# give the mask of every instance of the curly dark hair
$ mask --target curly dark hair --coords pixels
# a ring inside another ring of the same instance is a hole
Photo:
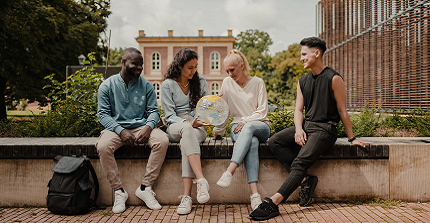
[[[180,78],[181,72],[180,67],[184,67],[184,65],[188,62],[193,59],[197,59],[198,61],[198,57],[197,53],[189,48],[182,48],[175,56],[174,60],[172,62],[168,67],[167,72],[164,76],[164,80],[167,79],[172,79],[176,80],[179,76]],[[197,70],[192,79],[189,80],[190,90],[190,105],[191,109],[194,109],[202,95],[200,87],[200,80]]]

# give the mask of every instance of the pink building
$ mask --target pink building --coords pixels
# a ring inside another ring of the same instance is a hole
[[[168,65],[172,62],[175,55],[182,48],[190,48],[198,53],[199,58],[198,61],[198,73],[205,77],[211,94],[218,94],[223,80],[228,75],[225,70],[223,64],[224,59],[233,48],[235,39],[232,35],[232,30],[228,30],[228,36],[203,36],[203,30],[198,30],[198,36],[173,36],[173,30],[168,30],[168,36],[146,36],[143,30],[139,30],[139,36],[135,38],[139,45],[139,49],[142,53],[144,58],[144,69],[141,75],[146,79],[152,83],[155,89],[160,104],[161,100],[161,85],[163,76],[167,70]]]

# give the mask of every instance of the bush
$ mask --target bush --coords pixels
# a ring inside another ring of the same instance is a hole
[[[7,137],[20,137],[21,135],[20,131],[19,130],[20,128],[17,122],[11,120],[5,119],[7,120],[0,121],[0,138]]]
[[[380,114],[378,114],[380,111],[381,106],[377,106],[375,102],[370,103],[367,99],[363,105],[364,106],[359,109],[360,115],[355,116],[351,119],[353,131],[356,137],[369,137],[374,135],[377,127],[379,126],[380,118],[381,118]],[[345,134],[346,136],[346,131]]]
[[[76,137],[97,136],[103,128],[97,118],[97,98],[98,88],[103,80],[102,74],[95,73],[92,63],[95,59],[93,53],[88,54],[89,61],[84,62],[91,66],[85,67],[68,77],[66,81],[60,82],[54,79],[54,73],[44,78],[49,79],[52,84],[44,87],[52,89],[48,96],[51,100],[51,110],[44,116],[35,118],[28,126],[22,129],[23,136],[44,137]]]
[[[430,137],[430,111],[426,111],[419,109],[413,111],[409,114],[405,115],[401,115],[399,111],[395,110],[392,116],[388,116],[382,121],[382,125],[389,128],[400,129],[410,130],[414,129],[418,130],[420,137]]]
[[[229,117],[229,120],[225,130],[225,135],[224,133],[223,137],[230,137],[231,135],[231,125],[230,125],[233,120],[233,118],[231,117]],[[214,135],[214,134],[213,130],[214,126],[209,126],[206,128],[207,136],[207,137],[211,137],[211,139]]]
[[[270,121],[270,127],[271,135],[273,135],[278,132],[282,130],[291,126],[294,126],[294,112],[290,111],[281,111],[277,112],[268,112],[267,118],[268,117]]]

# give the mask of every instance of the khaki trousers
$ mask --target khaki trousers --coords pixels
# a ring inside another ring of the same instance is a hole
[[[202,126],[203,127],[194,128],[188,123],[183,122],[179,122],[170,125],[167,130],[170,142],[179,142],[181,151],[182,159],[182,178],[195,178],[195,175],[188,160],[188,156],[194,154],[200,154],[200,143],[205,141],[207,135],[206,131],[206,127]],[[194,118],[190,114],[190,112],[177,113],[178,117],[186,119],[188,122],[192,122]]]
[[[97,149],[102,167],[106,174],[111,187],[115,190],[121,188],[122,184],[114,154],[114,152],[124,144],[119,135],[106,129],[101,132],[101,134],[95,145]],[[151,132],[147,145],[151,147],[151,151],[146,168],[146,172],[141,183],[146,186],[152,186],[159,174],[168,148],[169,142],[167,134],[158,128],[154,128]],[[132,129],[127,129],[136,137],[139,132],[144,126]]]

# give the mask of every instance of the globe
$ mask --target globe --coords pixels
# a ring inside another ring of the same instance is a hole
[[[210,123],[214,125],[219,125],[223,123],[228,118],[229,114],[228,106],[227,102],[220,97],[218,96],[212,95],[208,95],[203,97],[198,101],[196,108],[196,114],[201,117],[199,117],[199,121],[204,122]]]

